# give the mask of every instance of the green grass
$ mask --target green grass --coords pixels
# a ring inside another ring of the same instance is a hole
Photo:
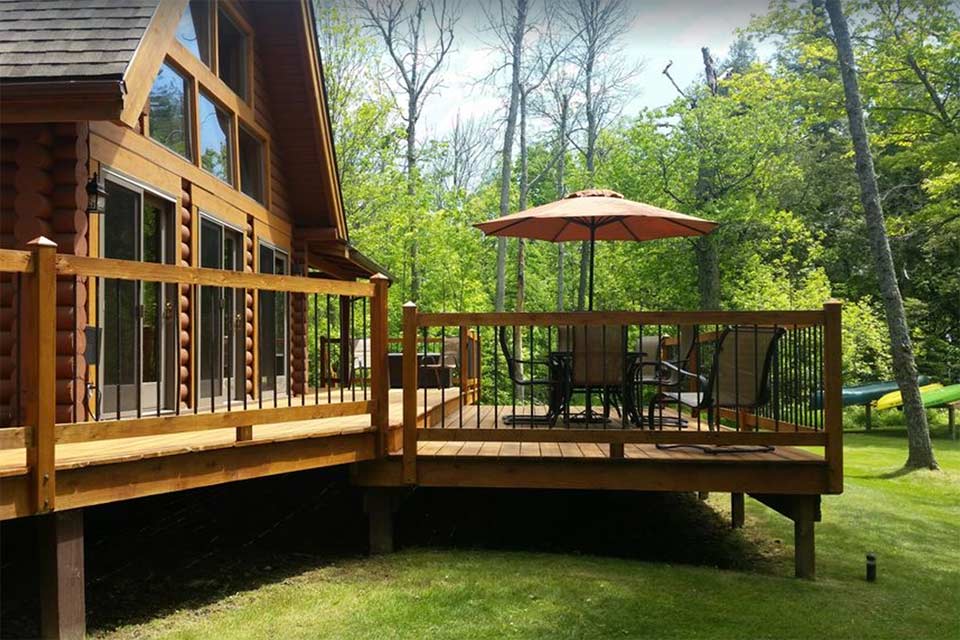
[[[845,494],[823,498],[823,521],[817,528],[818,581],[792,579],[792,523],[748,499],[746,542],[757,545],[767,559],[748,572],[599,557],[512,552],[409,549],[387,557],[345,561],[226,598],[197,610],[179,611],[144,624],[121,628],[104,636],[115,639],[146,638],[218,639],[223,638],[595,638],[960,638],[960,446],[941,437],[935,443],[942,472],[897,473],[906,455],[902,433],[847,434]],[[864,553],[878,553],[879,581],[871,584],[864,581]],[[709,499],[716,509],[727,509],[727,496],[718,493]]]

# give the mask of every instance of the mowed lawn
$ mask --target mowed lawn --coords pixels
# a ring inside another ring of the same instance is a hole
[[[184,611],[102,635],[109,638],[270,638],[578,638],[960,638],[960,445],[940,436],[935,443],[943,472],[896,473],[906,456],[903,432],[846,435],[846,489],[844,495],[824,498],[823,521],[817,526],[818,581],[792,579],[792,523],[750,499],[744,536],[768,557],[752,571],[727,571],[714,568],[578,555],[499,551],[405,549],[389,557],[343,561],[226,598],[199,609]],[[864,579],[864,554],[870,550],[879,556],[879,581],[870,585]],[[727,510],[728,495],[717,494],[709,499],[717,510]]]

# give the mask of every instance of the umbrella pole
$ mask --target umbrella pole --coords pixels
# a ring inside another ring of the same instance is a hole
[[[594,289],[594,278],[595,256],[595,234],[596,230],[595,226],[591,224],[590,227],[590,261],[589,284],[589,294],[588,298],[589,302],[589,310],[593,311]]]

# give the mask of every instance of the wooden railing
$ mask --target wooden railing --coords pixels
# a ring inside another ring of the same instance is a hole
[[[820,310],[774,311],[507,313],[420,313],[412,303],[404,308],[404,475],[408,482],[415,482],[417,441],[478,441],[610,443],[613,457],[622,456],[624,443],[693,447],[750,447],[801,446],[822,447],[833,489],[839,489],[842,482],[842,454],[840,302],[830,301]],[[479,385],[469,402],[458,401],[446,414],[424,421],[414,356],[426,337],[460,333],[471,328],[484,348],[478,350]],[[822,409],[817,400],[823,394]]]
[[[57,254],[55,244],[40,237],[25,251],[0,250],[0,313],[11,314],[17,333],[0,339],[0,362],[15,364],[6,386],[6,427],[0,429],[0,450],[25,449],[33,512],[44,512],[56,509],[56,445],[61,444],[172,434],[235,427],[237,440],[253,439],[253,426],[369,414],[380,456],[386,452],[389,423],[387,279],[377,275],[368,283],[188,267]],[[318,314],[319,298],[336,299],[347,321],[336,328],[370,343],[364,354],[365,384],[319,390],[319,333],[330,331]],[[134,350],[124,347],[108,364],[103,343],[109,322],[105,297],[113,294],[111,309],[117,316],[111,330],[118,340],[133,340]],[[205,345],[198,345],[201,304],[209,304],[212,336]],[[107,367],[116,367],[111,412],[104,411]],[[122,384],[121,368],[132,366],[118,356],[129,351],[133,360],[133,391]],[[144,398],[144,373],[153,361],[156,398]],[[143,333],[148,296],[159,328],[150,335]],[[262,333],[267,318],[277,318],[273,333]],[[260,339],[271,340],[279,349],[260,348]],[[135,328],[135,338],[122,335],[127,324]],[[200,358],[209,358],[205,371],[201,371]],[[265,357],[273,358],[272,366],[259,361]],[[135,303],[122,296],[128,288]]]

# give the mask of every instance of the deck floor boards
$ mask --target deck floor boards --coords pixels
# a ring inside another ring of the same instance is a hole
[[[477,446],[464,446],[455,450],[444,445],[444,440],[419,442],[418,453],[422,456],[488,457],[495,456],[507,458],[579,458],[595,459],[608,458],[610,453],[609,445],[604,443],[540,442],[466,442]],[[679,447],[661,448],[654,444],[626,443],[624,447],[624,457],[629,460],[642,461],[697,461],[712,460],[728,462],[823,462],[823,456],[798,447],[778,446],[771,451],[764,451],[752,446],[730,447],[728,451],[711,453],[692,447]],[[515,427],[504,424],[503,417],[514,412],[512,405],[496,407],[489,405],[477,406],[464,406],[461,413],[456,409],[444,416],[445,428],[452,431],[474,429],[499,429],[506,432],[515,429],[531,429],[563,431],[563,417],[552,427],[546,425],[518,423]],[[569,427],[578,429],[615,430],[624,429],[623,424],[614,414],[608,423],[593,423],[571,422]],[[674,407],[665,407],[662,412],[663,417],[671,418],[677,416]],[[697,420],[691,420],[685,431],[697,431]],[[522,409],[518,403],[516,413],[526,415],[530,413],[529,405]],[[535,406],[535,412],[542,415],[544,409]],[[705,422],[700,424],[700,430],[707,431]],[[438,425],[429,428],[437,431],[443,429]],[[580,408],[573,407],[570,413],[577,413]],[[662,427],[666,430],[677,428],[671,425]]]

